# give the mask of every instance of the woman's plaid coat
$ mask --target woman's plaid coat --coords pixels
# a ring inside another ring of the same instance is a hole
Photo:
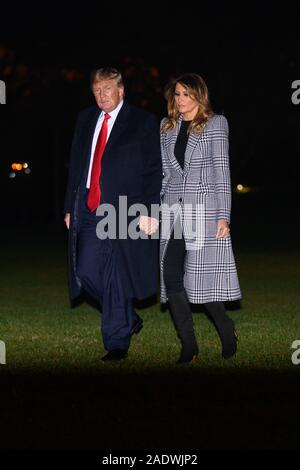
[[[216,301],[229,301],[240,299],[241,295],[232,248],[230,234],[225,238],[216,238],[217,223],[218,219],[225,219],[230,223],[231,197],[231,187],[228,148],[228,124],[226,118],[222,115],[214,115],[208,120],[202,133],[190,133],[185,153],[184,169],[181,168],[174,155],[174,148],[182,119],[181,115],[175,128],[161,134],[161,146],[164,176],[161,194],[161,210],[162,216],[160,254],[161,284],[161,302],[167,302],[167,295],[163,277],[164,265],[164,260],[170,234],[174,226],[174,221],[178,216],[181,218],[186,246],[184,285],[190,302],[198,304]]]

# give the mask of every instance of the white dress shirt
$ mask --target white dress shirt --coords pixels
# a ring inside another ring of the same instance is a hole
[[[90,158],[90,161],[88,175],[86,184],[86,188],[90,188],[90,183],[92,167],[93,163],[95,149],[98,137],[99,134],[101,129],[104,118],[105,111],[102,111],[98,119],[94,133]],[[121,101],[116,108],[112,111],[108,113],[110,115],[110,119],[108,119],[108,126],[107,141],[109,137],[118,114],[123,104],[123,100],[121,100]]]

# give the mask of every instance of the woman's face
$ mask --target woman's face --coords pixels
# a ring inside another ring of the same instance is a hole
[[[183,116],[184,120],[193,120],[196,115],[198,111],[199,106],[197,101],[191,96],[189,94],[187,90],[184,86],[177,82],[175,90],[175,103],[178,110]]]

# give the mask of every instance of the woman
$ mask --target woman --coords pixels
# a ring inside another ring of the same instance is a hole
[[[168,301],[171,315],[181,342],[182,348],[178,363],[194,361],[199,352],[194,330],[190,303],[203,304],[215,325],[222,343],[222,354],[224,358],[232,357],[237,351],[237,339],[234,323],[227,315],[223,301],[239,300],[241,296],[232,248],[229,229],[231,202],[231,189],[228,150],[228,125],[225,116],[214,114],[210,105],[207,87],[204,81],[199,75],[191,73],[182,75],[168,84],[166,90],[168,117],[161,121],[161,145],[164,177],[161,194],[162,211],[161,262],[161,294],[162,302]]]

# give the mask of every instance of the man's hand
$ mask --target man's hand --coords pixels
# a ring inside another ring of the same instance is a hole
[[[140,216],[139,224],[138,224],[141,230],[143,230],[146,234],[147,235],[151,235],[156,232],[157,229],[159,225],[159,223],[157,219],[152,217],[144,216]]]
[[[64,221],[68,230],[69,230],[70,222],[70,213],[66,213],[64,219]]]
[[[221,219],[217,221],[217,229],[216,238],[226,238],[228,235],[230,231],[228,222],[224,219]]]

